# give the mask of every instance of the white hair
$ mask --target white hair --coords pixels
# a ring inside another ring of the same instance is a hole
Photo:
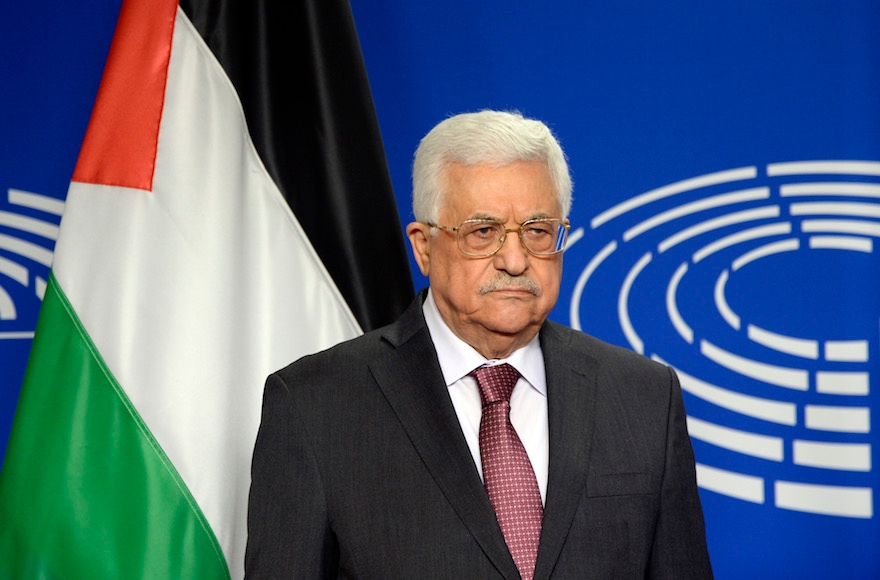
[[[483,164],[502,166],[521,161],[538,161],[547,165],[564,219],[568,215],[571,205],[572,182],[565,156],[556,138],[542,121],[524,118],[519,112],[485,111],[461,114],[446,119],[434,127],[421,141],[414,158],[412,178],[413,182],[413,212],[416,220],[425,223],[437,223],[444,197],[446,169],[453,163],[469,166]]]

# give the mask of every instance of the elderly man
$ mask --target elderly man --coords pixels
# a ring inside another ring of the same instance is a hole
[[[545,124],[510,113],[486,111],[452,117],[440,123],[423,139],[416,154],[413,171],[413,207],[416,221],[406,228],[417,262],[431,284],[396,323],[288,366],[267,380],[262,422],[254,454],[246,567],[251,577],[423,579],[554,578],[642,578],[701,579],[712,577],[679,383],[670,368],[546,320],[558,297],[572,185],[561,148]]]

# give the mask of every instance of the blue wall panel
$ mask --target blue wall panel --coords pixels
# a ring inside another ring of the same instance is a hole
[[[566,253],[562,296],[552,318],[669,363],[681,372],[698,464],[711,553],[718,578],[875,578],[880,576],[880,525],[873,509],[879,479],[873,461],[878,441],[871,419],[877,411],[880,368],[880,205],[880,7],[870,2],[641,3],[532,3],[437,1],[351,0],[403,219],[409,222],[409,170],[414,149],[425,132],[448,114],[485,108],[515,109],[548,122],[568,154],[574,178],[573,241]],[[52,248],[51,230],[59,219],[51,200],[63,200],[112,36],[119,0],[85,0],[74,5],[6,3],[0,9],[0,307],[0,449],[4,449],[48,268],[22,248]],[[37,231],[21,229],[21,216],[43,223]]]

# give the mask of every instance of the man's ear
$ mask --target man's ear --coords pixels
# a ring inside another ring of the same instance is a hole
[[[430,271],[430,254],[431,238],[430,231],[431,227],[423,223],[417,222],[411,222],[406,228],[406,232],[412,247],[414,256],[422,274],[428,278]]]

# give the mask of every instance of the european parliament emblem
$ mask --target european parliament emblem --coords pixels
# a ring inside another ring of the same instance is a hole
[[[880,236],[880,161],[796,161],[738,168],[687,179],[632,197],[594,216],[587,227],[574,232],[567,252],[588,256],[571,289],[570,324],[622,344],[675,368],[686,396],[689,431],[696,447],[698,484],[702,489],[742,501],[803,513],[855,519],[874,518],[871,430],[871,378],[878,373],[880,304],[876,280],[880,262],[875,246]]]

